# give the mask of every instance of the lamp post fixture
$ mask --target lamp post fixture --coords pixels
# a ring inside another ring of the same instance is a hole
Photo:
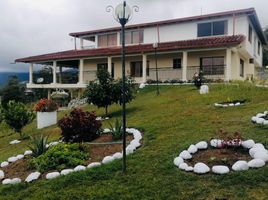
[[[158,97],[159,93],[159,88],[158,81],[159,83],[158,78],[158,68],[157,57],[157,53],[158,43],[153,43],[153,47],[155,51],[154,50],[155,56],[155,64],[156,78],[157,89],[156,94]]]
[[[136,12],[139,10],[137,6],[133,6],[133,8],[131,9],[126,3],[126,1],[122,1],[124,2],[120,4],[115,7],[115,10],[112,6],[108,6],[106,9],[107,13],[113,11],[113,16],[116,21],[121,24],[121,43],[122,47],[121,50],[122,70],[122,89],[121,87],[122,94],[121,92],[122,98],[122,116],[123,146],[123,172],[127,171],[126,170],[126,99],[125,84],[126,80],[125,73],[125,26],[130,20],[132,16],[132,9]]]

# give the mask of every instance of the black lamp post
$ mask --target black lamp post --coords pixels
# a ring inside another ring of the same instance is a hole
[[[122,68],[122,89],[121,87],[122,95],[122,119],[123,139],[123,172],[127,171],[126,170],[126,100],[125,83],[126,79],[125,74],[125,26],[131,18],[132,14],[132,9],[127,5],[125,1],[122,1],[124,2],[120,4],[115,7],[115,9],[114,10],[112,6],[108,6],[106,10],[109,12],[114,11],[113,14],[115,20],[121,24],[121,42],[122,46],[121,50]],[[138,7],[134,6],[135,11],[138,12]]]
[[[153,43],[153,47],[155,51],[155,64],[156,78],[157,88],[156,95],[158,96],[159,95],[159,91],[158,78],[158,72],[157,57],[157,53],[158,43]]]

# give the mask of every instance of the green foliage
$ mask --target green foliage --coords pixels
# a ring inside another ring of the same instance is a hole
[[[28,147],[32,150],[33,153],[33,156],[36,157],[46,152],[48,148],[47,147],[46,145],[48,144],[48,136],[46,136],[40,135],[39,137],[35,136],[37,137],[29,137],[32,139],[30,140],[31,146]]]
[[[1,124],[4,119],[4,110],[1,104],[0,105],[0,122]]]
[[[4,110],[4,118],[6,123],[13,129],[20,134],[21,138],[23,138],[21,131],[22,128],[33,120],[35,116],[33,112],[29,111],[28,110],[26,106],[22,103],[18,102],[18,103],[14,101],[10,101],[6,106],[6,107]]]
[[[117,140],[122,139],[123,136],[122,125],[121,121],[116,118],[115,122],[114,123],[114,127],[110,122],[109,126],[110,124],[111,135],[112,133],[113,140]]]
[[[2,92],[2,97],[1,102],[4,108],[5,107],[6,107],[9,101],[14,100],[12,101],[19,102],[24,102],[25,97],[24,92],[24,88],[20,86],[17,76],[10,76],[9,80],[8,81],[6,86],[2,89],[1,94]]]
[[[130,78],[132,77],[127,77],[125,83],[125,102],[127,103],[131,102],[134,98],[134,93],[135,89],[134,87],[134,83],[133,79]],[[122,103],[122,79],[120,79],[116,81],[113,86],[113,102],[121,105]]]
[[[77,144],[67,144],[61,143],[59,144],[51,147],[43,154],[35,158],[32,158],[28,163],[29,168],[37,170],[41,172],[43,172],[49,170],[61,170],[65,168],[75,167],[75,166],[84,164],[85,161],[88,157],[87,153],[86,153],[81,145]]]

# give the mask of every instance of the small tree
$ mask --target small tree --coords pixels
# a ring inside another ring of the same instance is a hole
[[[120,79],[116,81],[113,86],[113,102],[121,105],[122,103],[122,79]],[[125,103],[127,103],[131,102],[134,98],[134,88],[133,79],[129,78],[127,78],[125,84]]]
[[[4,110],[4,118],[7,124],[13,129],[20,134],[21,139],[23,139],[25,138],[25,134],[24,136],[21,131],[24,126],[31,122],[34,118],[34,113],[30,111],[28,111],[27,107],[22,103],[18,102],[18,103],[14,101],[10,101]]]
[[[98,107],[98,108],[102,107],[105,108],[105,112],[107,117],[108,111],[108,106],[110,106],[113,102],[113,91],[114,93],[113,86],[113,80],[110,75],[106,70],[98,70],[97,73],[98,82],[93,82],[95,81],[90,82],[86,89],[85,94],[88,100],[87,101],[88,103],[92,103]]]

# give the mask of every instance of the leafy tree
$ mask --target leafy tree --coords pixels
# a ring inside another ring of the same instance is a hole
[[[1,94],[2,92],[2,98],[1,102],[4,108],[8,103],[8,102],[12,100],[16,102],[24,102],[24,88],[20,86],[17,76],[10,76],[6,86],[2,89]]]
[[[134,98],[134,90],[135,90],[133,81],[134,80],[129,77],[127,77],[125,83],[125,102],[127,103],[131,102]],[[121,105],[122,103],[122,83],[123,83],[122,79],[120,79],[116,81],[113,86],[113,102]]]
[[[34,113],[30,111],[29,112],[27,108],[23,103],[19,102],[11,101],[6,105],[6,107],[4,110],[4,118],[6,123],[13,129],[21,135],[19,136],[23,139],[25,138],[25,134],[24,136],[21,131],[24,126],[31,122],[34,118]]]
[[[106,70],[98,70],[97,73],[98,82],[91,81],[87,87],[85,92],[85,96],[89,99],[87,101],[88,103],[92,103],[95,105],[99,108],[101,107],[105,108],[105,112],[107,116],[108,110],[108,106],[110,106],[113,102],[113,91],[114,93],[113,84],[113,80],[110,75]]]

